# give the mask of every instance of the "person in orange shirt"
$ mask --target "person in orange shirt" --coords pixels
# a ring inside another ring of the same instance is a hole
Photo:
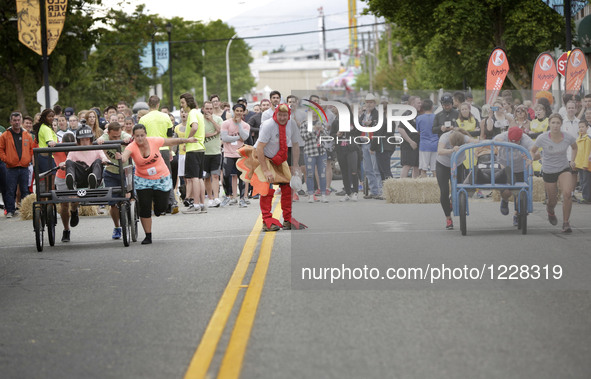
[[[21,196],[24,197],[28,194],[29,166],[33,159],[33,139],[29,133],[21,127],[22,115],[18,112],[13,112],[10,117],[11,128],[0,135],[0,160],[6,164],[6,190],[3,198],[6,211],[6,217],[11,219],[16,213],[16,205],[15,198],[18,186],[20,189]]]

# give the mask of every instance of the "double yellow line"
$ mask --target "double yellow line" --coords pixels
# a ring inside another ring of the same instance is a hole
[[[240,310],[218,373],[218,378],[239,378],[245,353],[265,280],[276,233],[266,233],[262,241],[256,265],[249,284],[241,284],[254,254],[261,231],[262,219],[260,214],[244,246],[236,267],[203,335],[202,339],[195,353],[185,374],[184,379],[197,379],[206,378],[210,365],[239,293],[242,288],[247,288]],[[278,218],[282,210],[279,203],[273,213],[273,217]]]

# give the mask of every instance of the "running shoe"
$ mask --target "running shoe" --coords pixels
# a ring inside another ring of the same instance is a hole
[[[66,176],[66,183],[67,187],[69,190],[73,190],[75,189],[74,182],[74,178],[73,174],[69,173]]]
[[[96,175],[93,173],[92,173],[88,175],[88,179],[89,189],[93,189],[97,188],[97,185],[98,183]]]
[[[351,201],[357,202],[358,200],[358,193],[353,193],[351,197]]]
[[[75,227],[78,225],[79,221],[79,216],[78,209],[75,210],[70,212],[70,227]]]
[[[309,195],[308,198],[308,203],[314,203],[314,195]]]
[[[348,195],[344,194],[346,195],[339,200],[341,202],[343,202],[350,201],[351,199]]]
[[[566,234],[572,233],[572,230],[570,226],[569,222],[564,222],[562,228],[562,232]]]
[[[229,197],[225,197],[223,201],[222,201],[220,206],[223,207],[225,207],[229,205],[231,199]]]
[[[451,219],[446,219],[446,230],[453,230],[453,220]]]
[[[342,191],[336,192],[336,196],[343,196],[347,195],[345,190],[340,190]]]
[[[506,200],[501,200],[500,205],[500,211],[502,215],[508,215],[509,212],[508,203]]]
[[[70,231],[68,230],[64,230],[62,236],[61,242],[69,242],[70,240]]]
[[[8,213],[4,216],[7,218],[12,218],[14,216],[13,212],[6,212]]]
[[[199,212],[199,213],[204,214],[208,213],[207,208],[205,205],[206,204],[199,204],[200,211]]]
[[[239,207],[241,208],[245,208],[249,206],[247,205],[246,201],[242,198],[241,198],[239,203]]]
[[[122,229],[121,227],[117,227],[113,229],[112,239],[120,239],[122,235]]]
[[[229,203],[230,206],[235,205],[239,204],[238,203],[238,200],[236,198],[232,198]]]
[[[556,215],[553,213],[548,212],[548,219],[551,225],[556,226],[558,222]]]
[[[518,215],[514,215],[513,218],[513,226],[518,226],[519,224],[519,217]]]
[[[215,198],[213,201],[213,205],[210,207],[214,207],[216,208],[220,207],[221,203],[220,199],[219,198]]]
[[[326,195],[322,195],[321,198],[321,202],[324,203],[328,203],[328,199],[327,199]]]

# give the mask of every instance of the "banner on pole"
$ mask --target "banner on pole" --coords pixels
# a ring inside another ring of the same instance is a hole
[[[42,55],[41,37],[41,21],[39,1],[23,0],[16,0],[18,24],[19,41],[39,55]],[[65,21],[67,9],[67,0],[45,0],[46,18],[47,40],[47,54],[50,55],[56,46],[61,34]]]
[[[491,54],[487,65],[486,80],[486,104],[492,105],[496,99],[507,75],[509,70],[509,66],[506,52],[501,48],[495,48]]]
[[[532,77],[532,99],[535,99],[538,91],[550,91],[553,82],[558,75],[557,72],[557,67],[553,58],[547,51],[538,56],[535,62]]]
[[[156,54],[156,63],[157,71],[156,76],[162,76],[168,69],[168,65],[169,61],[168,56],[169,53],[168,48],[168,42],[155,42],[154,47]],[[148,43],[144,48],[141,56],[140,57],[140,67],[145,69],[149,69],[153,66],[152,53],[152,44]]]
[[[47,54],[50,55],[56,46],[60,37],[65,22],[67,10],[67,0],[45,0],[46,10],[46,20],[48,52]]]
[[[566,93],[574,94],[578,92],[580,89],[588,68],[588,67],[585,55],[580,48],[573,49],[568,57],[565,74],[566,80],[566,85],[565,87]]]
[[[18,25],[19,41],[39,55],[42,55],[41,36],[40,9],[38,1],[16,0],[17,15],[18,21]]]

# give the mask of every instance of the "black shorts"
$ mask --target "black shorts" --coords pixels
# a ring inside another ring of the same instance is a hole
[[[555,183],[557,182],[559,177],[562,173],[567,172],[572,173],[572,171],[570,167],[568,167],[556,173],[547,174],[549,173],[543,173],[543,181],[546,183]]]
[[[186,153],[185,164],[185,178],[196,178],[201,179],[203,178],[204,160],[205,155],[204,151],[191,151]]]
[[[204,162],[203,171],[206,173],[206,177],[210,177],[211,174],[215,175],[219,175],[221,170],[222,155],[221,154],[218,154],[214,155],[205,155],[204,158]]]
[[[404,166],[418,167],[419,165],[419,149],[415,149],[409,148],[410,149],[401,148],[400,151],[400,157],[401,165]]]
[[[237,162],[239,158],[225,157],[224,158],[224,165],[223,167],[225,176],[238,175],[236,176],[240,175],[240,173],[236,166],[236,162]]]
[[[326,151],[327,156],[327,160],[330,161],[335,161],[336,159],[336,153],[334,149],[331,151]]]

